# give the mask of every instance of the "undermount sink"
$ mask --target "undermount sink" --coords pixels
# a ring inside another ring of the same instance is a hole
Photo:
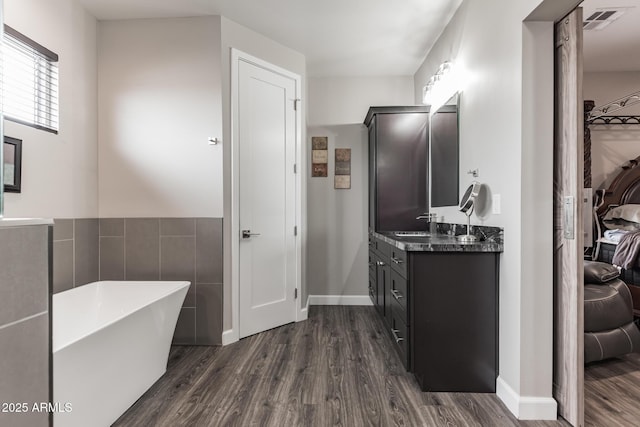
[[[431,235],[427,232],[423,231],[399,231],[394,233],[396,236],[401,237],[427,237]]]

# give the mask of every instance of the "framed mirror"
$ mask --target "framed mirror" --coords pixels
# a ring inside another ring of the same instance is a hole
[[[4,192],[10,192],[21,193],[21,172],[22,150],[22,140],[6,136],[4,138],[3,152],[4,166]]]
[[[449,101],[430,116],[430,137],[431,185],[431,207],[457,206],[459,198],[459,94],[455,94]]]

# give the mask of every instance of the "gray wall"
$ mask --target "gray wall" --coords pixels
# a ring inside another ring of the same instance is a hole
[[[97,54],[98,82],[98,177],[99,217],[221,217],[223,213],[223,145],[208,145],[207,137],[222,138],[222,129],[220,16],[201,16],[184,18],[111,20],[98,22]]]
[[[367,263],[368,249],[368,162],[368,136],[366,127],[362,124],[314,127],[308,129],[309,136],[327,136],[329,152],[328,177],[312,177],[307,180],[308,198],[308,258],[307,287],[309,295],[368,295]],[[335,148],[351,148],[351,189],[334,189],[334,170]]]
[[[499,362],[498,395],[515,414],[533,418],[556,418],[556,402],[552,399],[553,353],[553,182],[553,21],[561,17],[563,11],[571,11],[577,0],[529,0],[513,2],[465,0],[426,57],[424,62],[414,75],[416,103],[421,99],[421,90],[443,61],[452,60],[461,67],[457,70],[465,76],[460,109],[460,185],[462,190],[472,181],[467,170],[480,169],[479,180],[490,188],[493,195],[501,194],[502,213],[482,219],[473,214],[471,223],[505,228],[505,250],[500,259]],[[455,222],[461,213],[452,208],[437,208],[437,215],[446,222]],[[527,17],[538,6],[538,11]]]
[[[317,296],[359,296],[368,302],[368,245],[368,134],[363,122],[370,106],[413,105],[413,78],[409,76],[388,76],[378,77],[366,76],[344,77],[309,77],[309,111],[306,147],[310,146],[312,136],[327,136],[329,145],[328,178],[307,177],[307,269],[305,275],[307,286],[303,299],[308,295]],[[333,181],[335,148],[352,148],[351,179],[352,188],[348,190],[335,190]],[[310,153],[306,156],[307,168],[311,164]]]
[[[98,155],[98,142],[97,119],[98,110],[97,87],[97,21],[78,0],[43,1],[39,0],[4,0],[4,22],[59,55],[60,59],[59,87],[60,93],[59,101],[60,127],[59,132],[55,134],[6,120],[4,124],[4,134],[23,140],[22,165],[22,192],[5,194],[5,218],[35,218],[76,217],[89,218],[98,216]]]
[[[173,344],[221,345],[222,322],[222,218],[104,218],[100,219],[55,219],[54,236],[54,293],[99,280],[184,280],[192,282],[180,313]]]
[[[49,239],[50,227],[46,225],[2,228],[0,223],[0,258],[2,262],[0,269],[0,346],[2,353],[0,360],[0,403],[28,402],[29,406],[27,413],[4,413],[0,411],[0,425],[5,426],[26,427],[49,426],[49,414],[30,411],[33,403],[50,401],[50,347],[51,341],[49,307],[50,290]]]

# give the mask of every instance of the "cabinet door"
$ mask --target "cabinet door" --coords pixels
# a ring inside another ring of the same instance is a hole
[[[376,230],[383,231],[418,230],[425,228],[424,222],[415,218],[428,210],[427,182],[428,172],[427,159],[428,113],[403,113],[401,114],[376,114],[375,130],[375,167],[376,175],[375,190]]]
[[[377,257],[376,262],[376,298],[375,305],[379,312],[384,319],[385,316],[385,266],[388,271],[388,266],[386,262]]]
[[[376,273],[376,257],[374,252],[370,248],[369,253],[369,259],[368,264],[369,272],[369,276],[373,276],[374,280],[375,279]]]
[[[369,276],[369,284],[368,289],[369,295],[371,300],[374,305],[376,304],[376,290],[377,286],[375,277]]]
[[[376,304],[377,296],[377,270],[376,261],[377,259],[374,252],[371,249],[369,252],[369,295],[374,305]]]
[[[376,284],[376,294],[375,305],[378,311],[388,325],[390,322],[391,303],[390,274],[391,269],[387,258],[377,254],[375,254],[376,264],[376,276],[375,280]]]
[[[383,287],[383,291],[384,319],[389,326],[391,323],[391,277],[390,279],[391,268],[388,262],[382,268],[383,272],[382,273],[384,286]]]
[[[375,175],[376,167],[376,116],[374,116],[369,126],[368,132],[369,134],[369,166],[368,170],[369,182],[369,230],[377,230],[376,223],[376,214],[375,216],[376,208],[376,173]]]
[[[380,255],[374,252],[369,252],[372,253],[371,258],[373,260],[375,271],[374,277],[368,282],[373,285],[373,304],[376,309],[381,316],[384,317],[384,274],[382,269],[386,263],[380,259]]]

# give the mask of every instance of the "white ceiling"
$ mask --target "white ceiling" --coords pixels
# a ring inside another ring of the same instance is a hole
[[[209,15],[222,15],[234,21],[304,54],[307,58],[308,74],[317,76],[413,75],[436,40],[460,4],[463,0],[404,0],[400,2],[387,0],[149,0],[79,0],[99,20],[177,17]]]
[[[584,31],[584,70],[588,72],[611,71],[640,71],[640,0],[585,0],[582,4],[584,18],[588,17],[599,8],[635,7],[628,10],[618,19],[601,30]]]

